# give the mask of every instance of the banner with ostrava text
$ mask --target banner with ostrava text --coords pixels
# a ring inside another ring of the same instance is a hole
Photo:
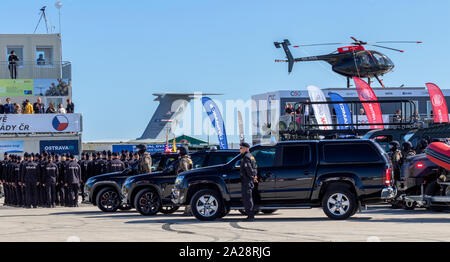
[[[351,114],[350,110],[347,104],[343,103],[338,103],[340,104],[333,104],[333,106],[335,110],[338,124],[342,125],[337,128],[339,129],[350,129],[350,124],[352,123]],[[332,102],[343,102],[345,101],[342,96],[336,93],[330,92],[328,94]]]
[[[384,126],[379,123],[383,123],[383,119],[381,109],[379,103],[362,103],[369,122],[370,123],[380,124],[381,125],[371,125],[370,128],[373,129],[384,129]],[[378,100],[374,92],[370,86],[363,80],[357,77],[353,77],[359,98],[362,101],[376,101]]]
[[[445,98],[442,92],[438,86],[432,83],[426,83],[427,88],[429,93],[433,109],[434,121],[434,123],[447,123],[449,122],[449,118],[448,109]]]
[[[82,131],[81,116],[80,114],[5,114],[0,116],[0,134],[29,133],[65,133],[80,132]]]

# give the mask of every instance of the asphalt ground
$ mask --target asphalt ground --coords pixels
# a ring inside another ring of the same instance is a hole
[[[231,211],[229,215],[220,220],[209,222],[201,222],[192,217],[182,215],[182,209],[170,215],[159,214],[152,217],[145,217],[134,211],[119,211],[115,213],[104,213],[96,207],[86,204],[76,208],[59,207],[50,209],[45,208],[27,209],[4,206],[0,200],[0,242],[27,242],[31,241],[42,242],[95,242],[99,241],[112,242],[126,242],[130,241],[145,242],[160,242],[181,241],[185,242],[200,241],[211,242],[222,241],[226,242],[241,241],[245,242],[266,241],[282,242],[289,241],[316,241],[321,242],[338,241],[374,242],[395,241],[450,241],[450,212],[436,212],[420,209],[409,211],[396,209],[392,209],[388,206],[369,206],[346,221],[334,221],[327,218],[321,209],[317,208],[304,210],[280,210],[273,214],[257,216],[255,222],[246,222],[242,221],[245,217],[236,211]]]

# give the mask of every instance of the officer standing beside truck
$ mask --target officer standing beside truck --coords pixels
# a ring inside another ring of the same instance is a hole
[[[257,168],[256,161],[252,154],[249,151],[250,145],[243,141],[240,145],[240,152],[242,157],[240,165],[241,182],[242,192],[242,200],[244,205],[245,211],[248,216],[245,220],[248,221],[254,221],[254,216],[255,210],[254,212],[253,193],[254,183],[258,183],[257,176]]]

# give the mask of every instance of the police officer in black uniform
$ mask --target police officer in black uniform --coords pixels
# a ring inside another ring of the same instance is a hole
[[[26,186],[26,196],[27,200],[26,207],[30,209],[32,205],[36,209],[38,205],[38,193],[37,188],[40,183],[39,181],[40,179],[40,169],[37,163],[31,160],[33,158],[29,158],[27,162],[24,167],[24,170],[25,174],[24,174]]]
[[[112,152],[112,159],[108,164],[108,168],[107,168],[109,173],[116,172],[120,172],[124,170],[125,168],[125,164],[118,158],[118,154],[114,152],[113,154]]]
[[[46,197],[46,207],[54,208],[56,205],[56,184],[59,174],[59,170],[57,164],[53,163],[53,158],[50,156],[48,156],[48,160],[44,168],[43,176],[43,188],[45,189]]]
[[[56,187],[57,193],[57,197],[56,204],[59,204],[60,206],[64,206],[66,201],[66,194],[64,186],[65,182],[64,183],[65,165],[61,157],[61,161],[59,155],[55,155],[55,163],[58,167],[59,174],[57,180]]]
[[[23,161],[20,162],[19,169],[19,173],[21,184],[22,202],[22,207],[26,207],[27,200],[26,195],[26,189],[25,170],[25,166],[28,160],[28,153],[26,153],[25,152]]]
[[[67,166],[66,168],[65,175],[65,184],[69,191],[68,195],[69,199],[68,203],[70,207],[74,207],[78,206],[78,198],[80,186],[81,176],[81,168],[77,162],[76,163],[74,155],[70,155],[70,161]]]
[[[20,156],[16,156],[16,160],[13,166],[14,170],[13,171],[13,184],[16,196],[15,197],[15,206],[21,207],[23,204],[22,193],[21,184],[20,165],[22,159]]]
[[[244,205],[245,211],[248,216],[245,221],[254,221],[254,213],[253,193],[254,183],[258,183],[257,176],[257,168],[256,161],[252,154],[249,151],[250,145],[243,141],[240,145],[240,152],[242,157],[241,159],[240,168],[242,191],[242,200]]]

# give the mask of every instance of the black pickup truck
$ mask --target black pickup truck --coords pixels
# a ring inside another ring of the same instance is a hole
[[[375,142],[368,140],[354,140],[318,140],[280,142],[274,145],[260,145],[252,147],[250,151],[256,159],[258,167],[258,178],[260,182],[255,185],[254,199],[257,210],[266,210],[322,207],[326,215],[332,219],[345,219],[355,214],[359,208],[361,204],[374,203],[381,203],[380,193],[391,193],[391,166],[384,150]],[[240,155],[227,164],[219,166],[208,167],[183,173],[178,176],[172,193],[172,201],[179,205],[190,205],[193,213],[198,220],[212,220],[225,216],[232,209],[242,210],[240,168]]]
[[[160,172],[138,175],[130,177],[123,183],[121,194],[123,205],[128,205],[134,207],[141,215],[148,216],[154,215],[159,212],[166,214],[169,214],[174,212],[180,207],[171,201],[171,192],[177,176],[174,171],[174,162],[164,170]],[[202,150],[190,155],[194,165],[194,169],[210,166],[225,164],[239,154],[239,150]]]

